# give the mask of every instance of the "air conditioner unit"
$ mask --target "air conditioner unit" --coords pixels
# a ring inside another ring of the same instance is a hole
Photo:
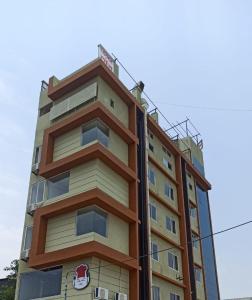
[[[26,261],[28,260],[29,256],[29,249],[25,249],[27,250],[23,250],[21,253],[21,260]]]
[[[108,289],[100,287],[97,287],[96,289],[95,287],[94,298],[95,299],[108,300],[108,293],[109,293]]]
[[[128,298],[127,294],[120,293],[116,293],[115,296],[115,300],[127,300]]]
[[[33,174],[38,175],[39,169],[39,163],[36,163],[32,165],[32,173],[35,173]]]
[[[41,207],[43,202],[39,202],[41,203],[33,203],[29,205],[28,205],[27,209],[27,213],[31,215],[33,215],[36,209],[40,207]]]

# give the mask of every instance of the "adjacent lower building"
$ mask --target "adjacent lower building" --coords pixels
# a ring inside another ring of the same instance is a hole
[[[143,84],[139,84],[130,92],[118,78],[118,67],[102,47],[100,57],[68,76],[60,80],[54,76],[49,79],[49,83],[42,82],[27,204],[15,300],[44,299],[70,299],[79,300],[83,299],[158,300],[219,300],[219,293],[208,193],[211,186],[205,177],[201,145],[188,136],[183,139],[171,139],[158,123],[157,113],[147,114],[146,102],[141,96]],[[210,236],[202,241],[199,237]]]

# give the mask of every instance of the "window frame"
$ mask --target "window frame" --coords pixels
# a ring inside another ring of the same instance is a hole
[[[46,200],[50,200],[61,196],[66,194],[69,193],[70,189],[70,178],[71,172],[70,170],[65,172],[64,172],[51,177],[46,180]],[[49,199],[49,184],[50,180],[51,180],[58,177],[65,175],[63,174],[68,174],[68,191],[63,193],[56,196],[50,197]]]
[[[33,161],[33,165],[38,164],[40,164],[42,151],[42,146],[40,145],[38,145],[34,147]]]
[[[157,207],[153,202],[150,202],[149,205],[149,209],[150,217],[153,221],[157,222],[158,218]],[[151,210],[152,211],[151,209],[152,207],[156,209],[155,210],[156,219],[155,220],[152,216]]]
[[[168,231],[175,235],[177,234],[177,226],[176,221],[173,217],[167,216],[166,215],[165,222],[165,226]],[[167,219],[169,219],[171,223],[171,231],[167,226]]]
[[[175,254],[169,251],[168,251],[167,255],[168,261],[168,267],[174,271],[179,272],[179,264],[178,255]],[[169,254],[174,258],[173,261],[173,266],[170,266],[169,263]],[[177,265],[177,269],[175,268]]]
[[[170,183],[166,181],[165,184],[164,189],[164,193],[165,197],[166,197],[173,201],[175,200],[174,197],[174,190]],[[168,189],[168,195],[166,192]]]
[[[36,182],[35,182],[31,185],[30,190],[29,200],[28,204],[35,204],[40,203],[44,201],[45,201],[46,195],[46,182],[48,181],[44,180],[40,180]],[[37,197],[38,199],[39,186],[42,182],[43,186],[43,195],[42,200],[38,201]],[[33,189],[33,188],[36,184],[37,188],[36,189],[36,197],[35,202],[32,201]]]
[[[148,178],[150,183],[155,186],[156,184],[156,174],[154,170],[152,169],[154,168],[149,167],[148,172]],[[152,182],[150,178],[151,176],[150,175],[152,171],[153,175],[154,182]]]
[[[31,249],[31,244],[30,246],[30,247],[25,249],[26,240],[27,236],[27,232],[28,228],[31,229],[31,242],[32,244],[32,232],[33,226],[31,225],[25,225],[25,229],[24,229],[25,231],[23,240],[22,251],[26,251]]]
[[[95,142],[97,142],[107,148],[109,148],[110,140],[110,129],[101,119],[97,118],[94,119],[89,121],[89,122],[82,124],[81,129],[80,141],[80,145],[81,147],[85,146],[89,146],[91,144]],[[84,143],[84,131],[85,127],[89,127],[90,128],[86,130],[89,131],[95,128],[100,130],[99,131],[105,136],[106,136],[106,142],[105,144],[100,140],[99,139],[96,132],[96,138],[91,141],[87,142],[89,143]],[[92,123],[96,124],[95,126],[91,127],[90,127]],[[107,131],[107,133],[104,132]]]
[[[46,269],[38,270],[24,272],[20,274],[20,287],[18,293],[18,299],[21,299],[26,295],[20,295],[21,291],[21,282],[23,278],[22,276],[24,276],[27,274],[31,274],[35,272],[37,273],[42,272],[48,272],[56,270],[61,270],[59,281],[59,285],[57,288],[58,291],[59,289],[59,293],[58,294],[50,295],[51,296],[43,295],[38,295],[39,297],[33,298],[32,299],[50,298],[52,297],[59,296],[60,296],[62,291],[61,285],[62,287],[63,271],[63,266],[58,266],[50,268]],[[44,292],[45,287],[44,289],[43,284],[41,288],[40,286],[40,293]],[[43,282],[40,278],[40,283]],[[42,292],[41,290],[42,288]],[[22,298],[20,297],[22,296]]]
[[[152,285],[152,300],[160,300],[161,299],[160,294],[160,287]],[[154,294],[154,289],[158,289],[155,291],[158,291],[158,296],[157,294],[158,298],[159,299],[155,299]]]
[[[75,234],[77,237],[92,234],[97,234],[102,237],[107,238],[108,238],[108,234],[109,230],[108,231],[109,223],[109,214],[105,211],[99,207],[94,205],[95,206],[89,206],[82,209],[80,209],[76,211],[75,222]],[[105,231],[105,235],[101,234],[98,232],[94,231],[94,224],[92,224],[93,228],[92,227],[93,231],[88,232],[80,234],[78,234],[78,218],[79,212],[86,213],[91,212],[89,211],[94,211],[99,214],[105,216],[105,222],[106,226]]]
[[[195,280],[196,282],[201,283],[202,283],[202,269],[196,266],[194,266]],[[198,277],[197,275],[198,273]]]
[[[170,292],[170,300],[180,300],[180,295],[176,294],[177,293]]]
[[[159,250],[158,243],[155,241],[151,241],[151,255],[152,259],[158,262],[159,262]],[[156,246],[156,251],[153,251],[153,246]],[[157,258],[156,258],[152,255],[157,255]]]

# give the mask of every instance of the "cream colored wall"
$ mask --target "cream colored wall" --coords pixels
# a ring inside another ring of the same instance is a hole
[[[84,148],[88,147],[92,143],[85,145],[81,146],[81,127],[78,127],[56,138],[54,144],[54,161],[61,159],[70,155]],[[128,166],[128,147],[127,143],[125,143],[121,137],[117,135],[114,131],[110,129],[109,132],[109,136],[108,149],[116,156],[121,160]]]
[[[72,169],[71,168],[70,175],[69,192],[60,196],[45,201],[44,205],[47,205],[53,202],[58,201],[83,192],[90,190],[94,188],[98,188],[105,192],[123,205],[128,206],[128,182],[121,177],[101,161],[97,159],[88,162]]]
[[[150,150],[148,150],[149,155],[156,160],[159,164],[165,168],[170,175],[174,178],[176,177],[175,168],[175,159],[173,154],[168,150],[171,155],[171,157],[170,157],[163,151],[162,146],[163,146],[159,139],[158,139],[154,134],[152,139],[150,136],[150,134],[148,136],[148,143],[151,143],[154,147],[154,153]],[[172,166],[172,170],[169,169],[164,166],[163,162],[163,158],[165,158],[170,162]],[[151,133],[150,131],[148,132]],[[149,147],[149,144],[148,145]]]
[[[169,300],[170,298],[170,293],[172,293],[176,294],[180,296],[180,300],[183,300],[184,298],[184,294],[183,289],[172,284],[159,278],[155,276],[152,276],[152,281],[153,281],[152,285],[160,288],[160,299],[163,300]]]
[[[177,190],[175,185],[171,182],[169,178],[164,175],[163,174],[163,173],[158,170],[153,164],[149,162],[149,168],[153,169],[155,173],[155,180],[156,178],[155,185],[154,185],[149,181],[149,188],[161,197],[170,204],[177,209],[178,208],[177,197]],[[164,194],[165,184],[165,183],[169,183],[169,185],[173,188],[174,194],[174,200],[173,200],[169,198]]]
[[[181,251],[158,237],[156,235],[152,234],[151,236],[151,240],[157,243],[159,252],[160,250],[171,248],[173,249],[169,250],[173,254],[178,256],[178,271],[177,271],[173,269],[168,266],[168,251],[164,251],[159,253],[159,261],[153,260],[152,258],[152,270],[170,278],[177,281],[181,283],[183,283],[182,281],[178,281],[177,276],[182,276],[183,272],[182,273],[182,268]]]
[[[176,215],[164,206],[157,201],[151,196],[150,197],[150,202],[154,204],[156,206],[157,210],[157,222],[151,218],[150,219],[151,223],[151,227],[157,230],[161,233],[169,238],[179,244],[180,242],[180,234],[179,219],[177,215]],[[176,234],[173,233],[166,229],[166,216],[170,217],[174,219],[176,223]]]
[[[67,281],[67,297],[76,300],[89,300],[93,299],[93,295],[95,288],[99,286],[109,289],[109,299],[114,300],[114,296],[116,292],[126,293],[128,296],[129,290],[129,274],[128,270],[121,268],[106,261],[99,259],[95,257],[90,257],[84,259],[67,263],[63,265],[62,275],[61,294],[56,296],[41,298],[44,300],[64,300],[65,286]],[[88,287],[82,290],[77,290],[73,288],[72,284],[73,272],[79,264],[88,264],[90,271],[90,283]],[[27,267],[27,264],[22,261],[20,263],[20,273],[36,271]],[[16,294],[15,300],[18,300],[19,278],[18,276]],[[98,270],[100,265],[100,271]]]
[[[98,83],[98,100],[102,102],[128,129],[129,121],[128,115],[129,111],[128,107],[125,103],[111,88],[102,78],[98,77],[97,81]],[[114,100],[115,105],[113,109],[110,105],[110,99]]]
[[[130,253],[129,252],[129,233],[128,224],[124,221],[117,217],[107,212],[107,237],[104,237],[96,233],[90,233],[82,235],[77,236],[76,231],[76,222],[77,210],[69,213],[52,218],[48,220],[46,240],[45,252],[50,252],[80,244],[85,243],[92,241],[96,241],[115,249],[126,254]]]

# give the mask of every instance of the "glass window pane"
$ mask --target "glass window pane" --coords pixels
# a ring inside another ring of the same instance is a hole
[[[159,287],[152,286],[154,287],[152,287],[152,292],[153,300],[160,300],[160,291]]]
[[[106,236],[107,232],[107,215],[102,212],[95,209],[91,209],[86,211],[80,212],[78,212],[77,219],[77,235],[86,234],[86,233],[95,232],[103,236]]]
[[[68,193],[69,191],[69,172],[57,176],[50,179],[49,178],[47,183],[48,193],[48,199],[55,197],[56,197],[65,193]]]
[[[106,216],[102,214],[99,212],[94,212],[94,232],[95,232],[103,236],[106,236]]]
[[[172,228],[171,225],[171,219],[168,217],[166,217],[166,227],[170,232]]]
[[[37,190],[38,186],[36,182],[35,184],[32,185],[31,195],[31,199],[30,202],[32,203],[36,203],[37,201]]]
[[[93,215],[93,211],[88,211],[84,213],[78,213],[77,218],[77,235],[80,235],[85,234],[91,232],[93,232],[93,220],[94,216]]]
[[[108,137],[104,132],[99,129],[97,129],[97,138],[100,143],[107,147],[108,145]]]
[[[31,248],[32,234],[32,227],[30,226],[28,227],[26,227],[25,232],[25,238],[24,243],[23,250],[26,250]]]
[[[38,183],[38,187],[37,200],[36,202],[40,202],[43,201],[44,197],[44,189],[45,183],[46,182],[42,181]]]
[[[37,146],[36,148],[35,146],[34,161],[35,164],[40,162],[41,152],[41,146]]]
[[[62,270],[62,268],[59,268],[46,271],[37,271],[26,273],[21,274],[20,281],[19,300],[28,300],[32,299],[52,296],[59,295],[61,292]]]
[[[158,247],[156,243],[155,243],[150,244],[152,245],[152,257],[153,259],[158,261],[159,260],[158,255]]]
[[[95,120],[83,126],[82,133],[82,139],[81,144],[84,145],[85,145],[97,140],[102,144],[107,147],[108,145],[109,130],[102,122],[98,120]]]

